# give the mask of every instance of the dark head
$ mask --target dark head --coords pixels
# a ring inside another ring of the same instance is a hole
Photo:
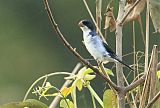
[[[86,20],[81,20],[83,21],[80,21],[78,25],[81,27],[85,27],[85,26],[92,31],[95,30],[93,25],[90,21]]]

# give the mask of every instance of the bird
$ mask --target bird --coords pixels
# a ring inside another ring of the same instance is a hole
[[[132,68],[120,60],[118,56],[115,53],[109,46],[106,42],[103,41],[97,33],[96,34],[95,28],[91,22],[92,21],[86,20],[81,20],[78,24],[78,25],[83,32],[83,42],[86,48],[93,58],[99,63],[103,63],[105,64],[109,62],[116,62],[114,63],[118,62],[122,64],[128,68],[132,70],[133,70]]]

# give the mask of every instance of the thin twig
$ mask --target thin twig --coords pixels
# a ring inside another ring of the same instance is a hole
[[[151,108],[154,103],[160,98],[160,90],[155,97],[150,101],[146,107],[147,108]]]
[[[138,108],[137,107],[135,99],[134,95],[131,91],[131,97],[133,101],[134,108]],[[123,75],[124,79],[128,87],[129,84],[124,74]],[[130,100],[129,98],[128,100]],[[129,105],[130,105],[130,104],[129,103]]]
[[[107,77],[108,77],[109,80],[111,80],[109,76],[105,71],[105,69],[103,63],[98,63],[99,66],[103,74]],[[114,89],[110,84],[108,84],[110,88],[111,89],[112,89],[114,93],[118,92],[115,90]]]
[[[148,66],[148,58],[149,44],[149,15],[150,17],[149,12],[149,3],[147,3],[146,17],[146,40],[145,44],[146,42],[145,47],[145,69],[144,67],[145,72],[147,72]],[[148,2],[148,1],[147,0],[147,2]]]
[[[139,15],[138,18],[138,20],[140,27],[141,34],[144,45],[145,45],[145,37],[143,29],[142,20],[141,15]]]
[[[133,53],[134,51],[133,59],[135,65],[136,63],[136,47],[135,34],[135,22],[133,20],[132,24],[132,28],[133,38]],[[133,70],[134,68],[134,79],[136,75],[136,69],[134,64]]]
[[[134,8],[141,0],[137,0],[130,9],[125,15],[119,24],[122,25],[123,24],[125,20]]]
[[[77,56],[75,57],[79,60],[94,71],[94,72],[100,76],[104,79],[105,79],[106,83],[107,81],[117,92],[119,89],[119,87],[110,80],[104,75],[96,68],[83,58],[82,59],[81,55],[77,52],[76,51],[68,42],[64,37],[59,28],[54,19],[48,3],[48,0],[44,0],[45,8],[47,12],[49,18],[53,27],[57,34],[57,35],[68,50],[75,56]]]
[[[96,0],[96,20],[98,27],[100,30],[101,32],[101,22],[102,18],[101,14],[102,6],[102,0]],[[98,32],[98,29],[97,30]]]
[[[147,74],[145,80],[142,92],[140,99],[140,103],[139,108],[144,108],[144,107],[146,100],[147,95],[149,88],[150,80],[151,76],[150,78],[151,73],[151,68],[153,67],[148,68],[150,69],[146,74]],[[152,66],[152,65],[151,64],[151,66]]]
[[[148,78],[150,78],[150,74],[149,71],[147,71],[148,69],[148,59],[149,45],[149,5],[147,0],[147,4],[146,17],[146,40],[145,44],[146,42],[145,47],[145,63],[144,72],[147,72],[146,75],[147,75],[146,78],[142,93],[142,98],[141,96],[139,108],[144,108],[146,96],[148,89],[148,82],[149,84]],[[151,68],[150,66],[149,70]]]
[[[130,84],[129,86],[125,87],[125,93],[126,93],[131,90],[135,88],[139,85],[143,83],[144,82],[146,77],[146,74],[149,70],[150,72],[151,65],[153,58],[152,60],[153,54],[154,53],[152,53],[149,66],[148,71],[143,73],[145,74],[142,76],[136,81]],[[157,53],[157,48],[156,44],[153,48],[152,52],[155,51],[155,55],[153,56],[157,55],[158,51]],[[154,59],[158,59],[156,58],[154,57]]]

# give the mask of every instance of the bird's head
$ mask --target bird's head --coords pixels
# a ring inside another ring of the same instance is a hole
[[[83,31],[88,30],[92,31],[95,30],[93,25],[90,21],[86,20],[81,20],[83,21],[80,21],[78,25],[79,25],[79,26],[82,30]]]

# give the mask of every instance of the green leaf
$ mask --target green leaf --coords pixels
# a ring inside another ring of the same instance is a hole
[[[160,78],[160,69],[158,72],[157,70],[157,76],[159,80]]]
[[[115,93],[113,92],[114,91],[109,89],[105,91],[103,95],[103,100],[104,108],[118,108],[117,104],[118,102],[117,101],[117,97]]]
[[[85,70],[86,72],[86,67],[82,67],[84,68],[81,68],[78,72],[77,76],[79,77],[84,76]]]
[[[149,0],[149,4],[150,14],[155,30],[155,32],[159,32],[160,34],[160,0]]]
[[[66,99],[62,99],[60,102],[60,107],[65,108],[74,108],[74,106],[73,102],[68,99],[64,100]]]
[[[78,73],[78,76],[83,76],[87,74],[93,73],[93,70],[89,68],[84,67],[80,69]]]
[[[23,102],[19,102],[18,104],[18,102],[14,102],[10,103],[0,106],[0,108],[26,108],[24,107],[29,108],[47,108],[49,107],[45,104],[37,100],[33,99],[27,99],[27,100]]]
[[[114,76],[113,72],[111,72],[113,71],[107,68],[105,68],[105,72],[109,75],[110,75]]]
[[[107,68],[104,68],[106,73],[106,74],[114,76],[113,72],[111,72],[113,71]],[[103,71],[100,69],[99,67],[99,71]]]
[[[89,68],[84,67],[80,69],[78,73],[79,74],[83,76],[87,74],[93,73],[93,70],[90,68]],[[96,68],[97,68],[97,66],[93,66]]]
[[[88,68],[84,71],[84,75],[88,74],[93,73],[93,70],[89,68]]]

